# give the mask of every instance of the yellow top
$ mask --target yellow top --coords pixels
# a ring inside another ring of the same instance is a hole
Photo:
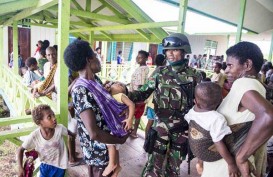
[[[121,99],[123,94],[124,96],[128,97],[126,95],[122,93],[117,93],[119,94],[115,94],[111,96],[118,102],[121,103],[123,103]]]

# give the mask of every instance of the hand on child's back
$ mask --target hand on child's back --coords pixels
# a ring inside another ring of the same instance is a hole
[[[132,119],[126,118],[128,119],[123,120],[122,122],[124,126],[124,130],[127,131],[131,130],[132,128]]]

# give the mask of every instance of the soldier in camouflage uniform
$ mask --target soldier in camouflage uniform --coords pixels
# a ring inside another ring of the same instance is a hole
[[[176,33],[164,38],[162,42],[163,47],[163,51],[169,64],[170,65],[158,68],[148,80],[146,84],[142,86],[139,90],[129,93],[129,98],[134,102],[146,100],[154,90],[154,98],[153,102],[155,106],[155,112],[158,118],[158,122],[155,128],[157,135],[156,141],[154,145],[153,152],[149,157],[148,161],[144,170],[143,176],[148,177],[159,177],[163,176],[170,177],[178,177],[180,173],[180,166],[187,153],[187,139],[185,136],[185,131],[188,127],[186,122],[184,119],[184,115],[189,108],[188,99],[189,98],[186,92],[180,87],[179,82],[182,82],[187,85],[190,85],[191,93],[193,90],[193,86],[202,79],[200,73],[193,69],[188,67],[188,61],[184,57],[187,53],[191,53],[191,48],[188,40],[186,36],[180,33]],[[163,167],[163,162],[166,157],[167,160],[166,167]],[[174,75],[175,72],[180,81],[178,81]]]

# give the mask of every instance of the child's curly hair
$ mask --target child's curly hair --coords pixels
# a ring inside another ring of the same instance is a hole
[[[43,111],[45,110],[49,110],[51,109],[50,106],[44,104],[40,104],[42,105],[39,105],[33,109],[31,115],[32,113],[32,118],[35,123],[35,124],[39,125],[41,120],[43,119]]]

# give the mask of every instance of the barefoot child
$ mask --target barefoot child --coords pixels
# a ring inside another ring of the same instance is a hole
[[[27,139],[18,150],[17,156],[18,160],[19,170],[18,177],[24,177],[23,158],[23,154],[25,150],[31,149],[35,149],[38,153],[41,162],[40,169],[40,177],[53,177],[57,176],[61,177],[65,175],[65,169],[67,169],[68,163],[68,159],[67,150],[62,136],[70,134],[66,128],[63,125],[57,124],[56,118],[54,113],[48,105],[39,105],[33,109],[32,114],[33,121],[40,127],[34,131],[29,135]]]
[[[203,166],[202,161],[206,161],[211,162],[224,158],[228,165],[229,172],[229,176],[239,177],[239,171],[236,165],[235,159],[228,150],[223,140],[225,136],[232,133],[230,127],[227,126],[227,122],[224,116],[219,113],[215,111],[221,102],[222,101],[221,88],[218,84],[210,82],[203,82],[196,86],[195,91],[195,105],[185,116],[185,120],[187,120],[189,124],[189,143],[192,151],[199,159],[196,166],[198,173],[201,174],[203,170]]]
[[[128,131],[132,128],[133,118],[135,110],[135,106],[134,103],[125,95],[129,92],[128,91],[125,84],[118,82],[110,82],[106,84],[106,88],[113,97],[117,102],[122,103],[128,106],[129,110],[128,118],[123,121],[125,130]],[[113,177],[119,176],[118,175],[119,171],[120,173],[121,167],[119,161],[119,155],[118,148],[119,150],[119,145],[109,144],[107,144],[107,146],[109,154],[109,163],[107,167],[105,169],[102,175],[105,176],[109,175],[114,169],[114,172],[112,176]]]

